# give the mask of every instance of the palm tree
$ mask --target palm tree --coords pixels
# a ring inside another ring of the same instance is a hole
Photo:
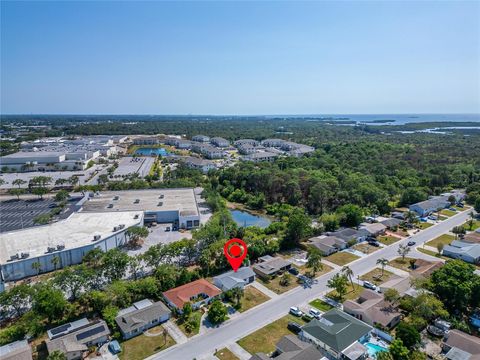
[[[236,304],[235,305],[235,306],[238,310],[241,306],[241,300],[244,294],[244,289],[239,287],[235,287],[231,289],[232,294],[232,298],[235,299]]]
[[[37,272],[37,276],[38,276],[40,271],[41,271],[41,263],[38,261],[35,262],[31,264],[32,268],[33,269]]]
[[[353,272],[349,266],[344,266],[341,271],[350,281],[352,286],[352,288],[354,288],[353,277],[354,273]]]
[[[388,264],[388,260],[384,258],[381,258],[376,261],[376,264],[381,266],[381,271],[382,269],[381,276],[382,278],[384,274],[384,269],[387,264]]]
[[[57,269],[57,267],[60,263],[60,258],[58,256],[54,256],[51,260],[52,265],[53,264],[55,272]]]
[[[469,226],[469,230],[472,230],[473,228],[475,217],[474,213],[473,212],[473,211],[469,213],[470,219],[468,222]]]

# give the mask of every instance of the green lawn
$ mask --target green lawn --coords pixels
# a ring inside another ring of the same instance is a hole
[[[467,231],[474,231],[480,227],[480,221],[478,220],[474,220],[472,224],[472,226],[471,228],[468,220],[463,226]]]
[[[219,360],[240,360],[238,357],[233,354],[230,350],[226,348],[223,348],[219,350],[214,354]]]
[[[309,304],[314,307],[321,311],[325,312],[333,308],[331,305],[320,299],[316,299],[312,301]]]
[[[196,335],[199,331],[202,314],[199,310],[192,312],[193,313],[189,316],[191,320],[188,321],[193,321],[195,324],[194,328],[190,332],[186,330],[185,322],[180,318],[175,321],[177,325],[187,337],[190,337]]]
[[[237,343],[250,353],[253,354],[260,352],[269,353],[274,351],[276,343],[280,340],[280,338],[286,335],[294,334],[287,329],[287,324],[292,321],[302,325],[305,324],[305,320],[289,314],[281,318],[254,332],[239,340]]]
[[[390,279],[393,274],[393,273],[386,270],[384,270],[383,275],[382,277],[382,272],[381,268],[374,268],[374,269],[367,273],[361,276],[360,279],[363,281],[368,281],[375,284],[375,285],[379,285],[384,283]]]
[[[324,258],[327,260],[331,262],[340,266],[346,265],[347,264],[357,259],[359,259],[359,257],[355,255],[348,252],[338,252],[333,254],[326,257]]]
[[[446,245],[451,243],[455,238],[453,235],[445,234],[442,235],[426,243],[426,245],[436,248],[438,244],[441,244]]]
[[[157,352],[161,351],[175,344],[175,342],[168,334],[166,338],[166,343],[163,334],[156,336],[152,337],[146,336],[142,334],[138,336],[131,339],[125,341],[121,343],[122,351],[119,355],[120,360],[141,360],[152,355]],[[155,327],[151,330],[155,331]],[[160,333],[164,332],[162,330]]]
[[[401,240],[400,238],[389,235],[384,235],[386,236],[380,236],[378,237],[378,241],[386,245],[390,245]]]
[[[349,300],[353,300],[357,298],[363,292],[364,288],[354,283],[354,284],[353,288],[350,282],[347,288],[347,293],[344,298],[341,301],[342,302],[349,299]],[[336,292],[337,291],[333,290],[326,294],[326,296],[336,301],[340,301]]]
[[[443,215],[450,217],[457,214],[458,213],[447,209],[443,209],[445,210],[441,210],[440,213]]]
[[[416,223],[417,228],[421,229],[422,230],[426,229],[434,225],[431,223],[425,222],[421,222],[417,224]]]
[[[430,251],[430,250],[418,247],[417,250],[423,253],[436,257],[447,260],[451,260],[450,258],[443,256],[439,255],[438,252]]]
[[[243,312],[260,304],[266,301],[270,300],[270,298],[259,290],[252,286],[249,286],[245,288],[244,295],[241,302],[242,306],[240,310],[238,311]]]

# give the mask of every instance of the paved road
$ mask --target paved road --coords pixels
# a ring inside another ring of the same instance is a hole
[[[190,360],[206,354],[212,354],[217,349],[222,348],[224,344],[232,343],[252,332],[285,315],[291,306],[296,306],[318,297],[327,290],[327,281],[340,270],[335,270],[318,278],[316,283],[310,288],[298,287],[284,294],[262,304],[244,313],[239,317],[228,321],[208,333],[193,337],[186,344],[178,344],[148,358],[150,360],[166,359],[171,360]],[[412,236],[407,240],[403,240],[374,252],[366,257],[357,260],[349,264],[356,276],[361,275],[369,271],[375,266],[377,259],[382,258],[392,259],[399,256],[397,252],[398,244],[405,244],[410,240],[416,241],[417,246],[444,233],[453,227],[462,224],[469,218],[468,211],[464,211],[417,234]],[[408,255],[420,258],[431,259],[428,255],[417,252],[412,253]]]

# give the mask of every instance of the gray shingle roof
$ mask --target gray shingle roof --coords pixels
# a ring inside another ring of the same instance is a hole
[[[139,308],[140,309],[135,308],[128,312],[117,316],[115,320],[118,325],[123,333],[128,333],[135,329],[141,328],[143,326],[149,323],[154,319],[157,319],[167,314],[171,314],[171,312],[166,305],[159,301],[148,306]]]
[[[320,320],[313,320],[302,327],[303,331],[318,339],[329,346],[333,349],[340,352],[361,338],[372,330],[372,327],[353,317],[337,309],[332,309],[324,314]]]

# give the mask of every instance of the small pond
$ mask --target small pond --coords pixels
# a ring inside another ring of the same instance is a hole
[[[229,210],[232,216],[234,221],[236,222],[238,226],[246,227],[251,226],[256,226],[261,228],[265,228],[269,226],[271,222],[269,218],[262,216],[253,214],[246,211],[238,210]]]
[[[167,156],[169,153],[166,149],[162,148],[140,148],[135,151],[135,154],[141,155],[145,155],[149,156],[152,155],[156,155]]]

